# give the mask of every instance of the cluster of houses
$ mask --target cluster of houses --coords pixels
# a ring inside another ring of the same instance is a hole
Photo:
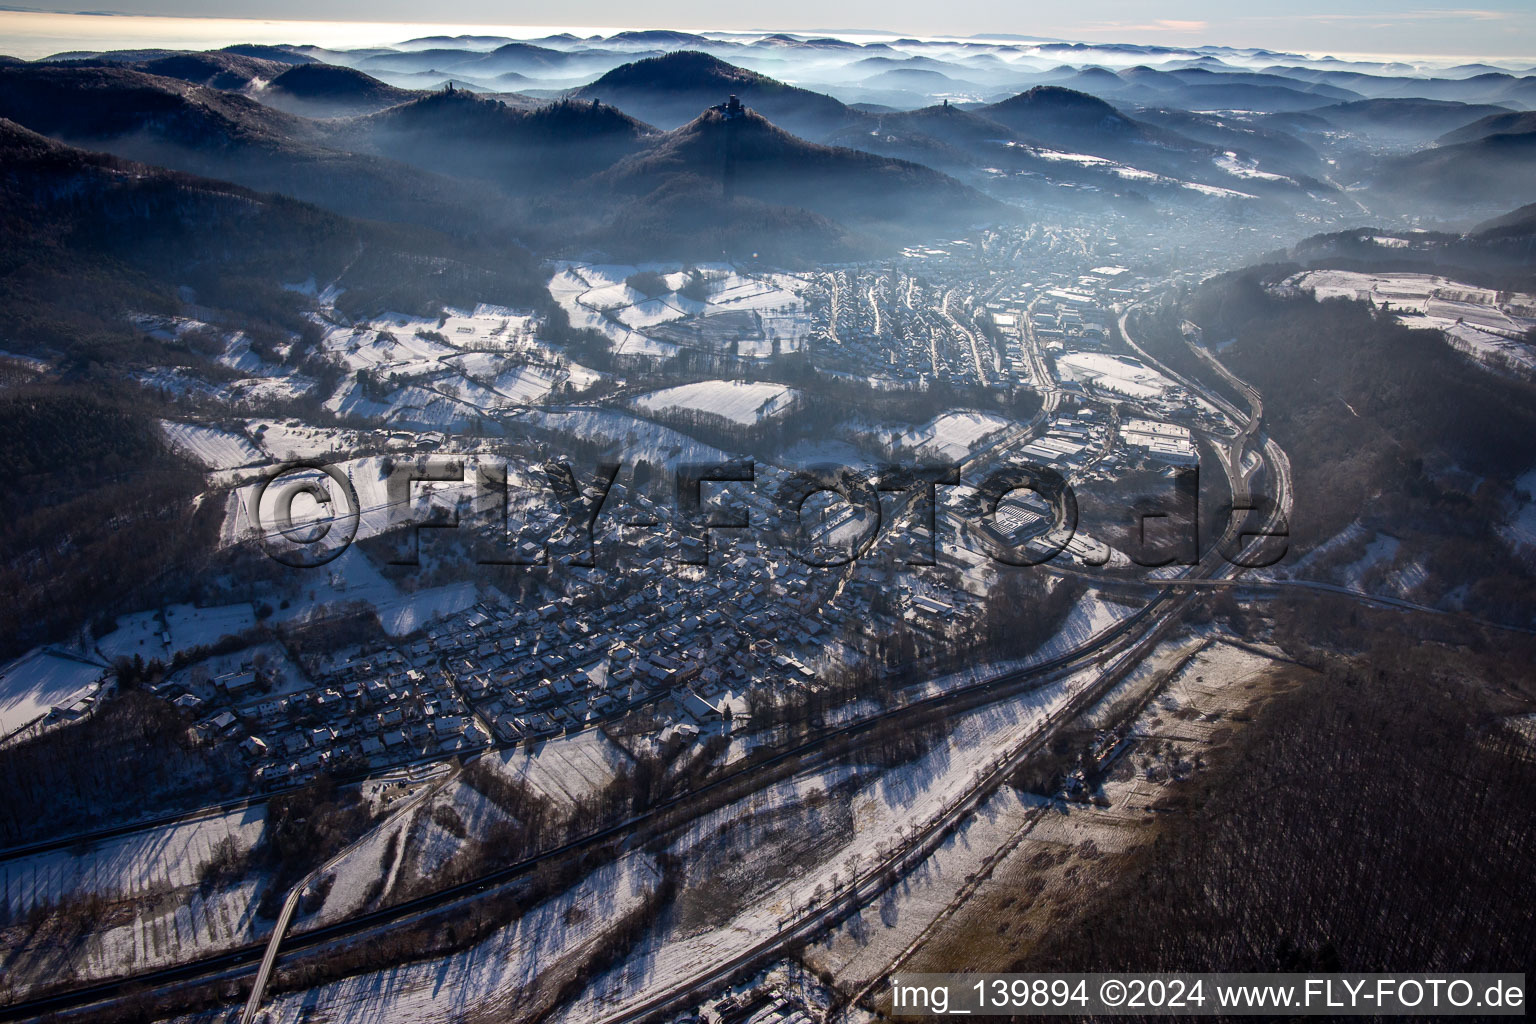
[[[836,318],[817,327],[817,369],[825,374],[862,379],[877,387],[924,389],[932,379],[1003,387],[1033,379],[1024,345],[1030,333],[1046,353],[1099,348],[1110,338],[1114,303],[1134,297],[1144,285],[1136,274],[1119,265],[1104,265],[1082,272],[1079,250],[1070,245],[1057,249],[1037,238],[1029,255],[1033,280],[1011,296],[986,298],[983,310],[1000,336],[1005,357],[1001,369],[984,357],[980,369],[986,379],[975,380],[978,368],[965,322],[959,332],[938,305],[933,281],[951,280],[971,282],[992,269],[978,247],[966,239],[904,251],[911,277],[879,269],[844,269],[833,271],[835,279],[818,283],[822,307]],[[916,296],[910,311],[900,299]],[[907,290],[909,295],[891,295],[890,289]]]
[[[686,580],[669,573],[646,574],[647,582],[607,606],[577,608],[566,597],[523,612],[496,608],[489,621],[473,624],[451,622],[434,625],[420,644],[441,654],[443,670],[502,742],[510,742],[583,728],[643,707],[671,723],[702,729],[735,713],[730,703],[756,680],[779,679],[804,685],[816,677],[807,663],[828,626],[826,616],[810,614],[820,602],[806,567],[790,562],[771,564],[758,555],[739,552],[697,579]]]
[[[940,309],[939,292],[930,286],[920,286],[915,278],[878,269],[838,270],[835,284],[819,284],[823,308],[831,315],[835,305],[835,321],[820,321],[813,336],[817,346],[815,363],[818,372],[835,379],[856,380],[879,391],[925,390],[936,377],[952,383],[1005,387],[1010,382],[989,358],[981,360],[982,379],[977,378],[977,360],[965,314],[957,310],[955,323]],[[833,304],[830,293],[835,286],[840,300]],[[991,342],[981,337],[979,343],[990,348]]]
[[[841,614],[820,608],[830,576],[791,559],[773,560],[743,549],[692,579],[668,572],[633,576],[642,583],[605,605],[561,596],[524,609],[491,600],[432,622],[411,638],[301,656],[296,664],[284,656],[256,656],[216,675],[192,679],[186,671],[157,686],[158,694],[195,717],[194,736],[204,742],[237,744],[256,782],[272,788],[303,783],[326,771],[365,771],[577,730],[644,708],[666,724],[703,732],[742,711],[747,688],[767,680],[784,687],[814,685],[816,657]]]
[[[442,675],[397,649],[382,647],[305,660],[305,678],[261,667],[252,660],[198,683],[178,675],[155,687],[161,696],[198,717],[191,731],[200,742],[237,744],[255,782],[271,789],[306,782],[327,771],[361,770],[446,756],[485,747],[490,739],[464,702]]]
[[[833,271],[838,280],[831,283],[819,282],[815,291],[829,319],[823,323],[819,317],[812,338],[816,350],[815,361],[818,371],[837,379],[865,381],[882,390],[921,390],[931,376],[929,336],[934,327],[919,317],[898,316],[897,304],[883,294],[888,287],[904,287],[903,278],[890,278],[881,270],[846,269]],[[883,307],[878,311],[869,303],[872,292]],[[835,287],[841,300],[833,304],[831,292]]]

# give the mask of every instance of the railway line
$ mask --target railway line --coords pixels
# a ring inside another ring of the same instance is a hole
[[[1180,594],[1175,586],[1165,584],[1154,599],[1123,625],[1135,622],[1140,634],[1106,666],[1095,681],[1050,715],[1035,734],[1006,754],[955,803],[913,836],[906,846],[893,851],[822,906],[813,907],[779,933],[673,987],[600,1019],[600,1024],[634,1024],[683,1007],[729,982],[734,977],[775,957],[791,945],[813,937],[845,915],[878,898],[898,878],[924,860],[1021,763],[1047,743],[1056,728],[1094,706],[1172,631],[1184,606],[1195,597],[1195,592]],[[1212,547],[1188,577],[1208,581],[1238,574],[1241,567],[1222,555],[1232,541],[1249,536],[1259,542],[1288,518],[1290,503],[1288,463],[1276,467],[1280,491],[1263,516],[1255,531],[1245,531],[1247,516],[1229,523],[1221,541]],[[1245,448],[1258,432],[1263,407],[1253,409],[1241,434]],[[1246,476],[1241,472],[1242,450],[1229,465],[1232,487],[1246,492]],[[1260,461],[1285,459],[1277,444],[1265,437]],[[1237,550],[1241,555],[1250,545],[1239,543]],[[1192,393],[1201,394],[1202,390],[1191,384]]]

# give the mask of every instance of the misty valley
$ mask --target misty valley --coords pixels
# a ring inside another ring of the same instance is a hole
[[[378,47],[292,42],[84,49],[0,59],[0,593],[0,1020],[847,1024],[906,1016],[897,977],[1148,972],[1519,975],[1536,951],[1536,284],[1536,66],[1524,59],[1372,58],[1230,46],[953,36],[641,28],[594,33],[426,34]]]

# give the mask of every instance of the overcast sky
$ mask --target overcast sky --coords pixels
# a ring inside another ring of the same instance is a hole
[[[541,4],[502,0],[329,0],[246,0],[214,4],[204,0],[102,0],[100,8],[127,14],[283,19],[409,22],[436,24],[663,27],[700,29],[885,30],[903,33],[960,35],[1006,33],[1099,41],[1209,43],[1322,53],[1440,54],[1536,57],[1536,0],[1481,0],[1477,8],[1405,3],[1400,0],[1290,0],[1281,4],[1227,0],[838,0],[774,0],[770,3],[710,0],[591,0]],[[34,0],[2,8],[67,12],[82,10],[82,0]]]

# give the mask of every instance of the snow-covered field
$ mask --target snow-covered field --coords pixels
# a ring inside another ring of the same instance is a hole
[[[897,438],[901,446],[912,449],[931,451],[951,459],[962,459],[987,437],[1012,425],[1012,421],[993,413],[973,411],[961,411],[942,414],[924,426],[910,429]]]
[[[322,346],[327,353],[341,360],[349,372],[361,369],[390,368],[408,368],[415,364],[428,367],[458,351],[446,343],[416,333],[439,333],[436,320],[391,316],[370,324],[360,324],[353,327],[338,326],[330,328],[325,334]]]
[[[523,420],[531,426],[553,433],[571,435],[599,445],[621,444],[623,460],[628,464],[642,460],[671,469],[679,462],[723,461],[731,457],[728,453],[699,441],[683,433],[614,409],[579,409],[567,411],[535,410]]]
[[[555,376],[545,369],[531,366],[519,366],[501,373],[493,378],[491,386],[496,392],[517,404],[533,404],[546,398],[555,385]]]
[[[305,580],[306,598],[272,614],[277,622],[320,615],[329,605],[362,601],[373,606],[384,629],[390,636],[401,636],[419,630],[432,619],[461,611],[481,600],[474,583],[463,582],[406,593],[388,581],[357,547],[352,546],[325,567],[324,573]],[[359,539],[377,536],[391,529],[396,511],[390,503],[382,458],[372,457],[338,464],[356,491],[360,514],[357,533]],[[249,543],[255,536],[249,508],[256,484],[247,485],[231,493],[221,534],[223,544]],[[411,499],[415,509],[435,500],[456,504],[458,498],[469,496],[474,486],[474,467],[467,468],[465,484],[414,485]],[[103,639],[103,652],[110,640],[114,650],[145,639],[142,632],[120,640]],[[148,657],[152,643],[142,643],[138,648]],[[271,509],[264,509],[263,523],[271,523]],[[302,521],[303,512],[295,501],[295,519]]]
[[[626,355],[651,355],[664,357],[675,354],[678,350],[675,345],[648,337],[642,333],[609,319],[600,312],[581,305],[573,300],[567,310],[572,326],[597,331],[607,337],[614,352]]]
[[[598,729],[587,729],[573,734],[544,740],[531,752],[522,748],[488,753],[485,762],[507,777],[522,781],[559,804],[569,807],[607,785],[630,761],[629,756]]]
[[[346,478],[355,493],[359,518],[356,536],[360,539],[376,536],[403,522],[421,518],[430,502],[454,503],[472,497],[475,485],[473,465],[466,469],[464,483],[414,484],[411,493],[412,509],[396,510],[391,504],[385,471],[386,459],[379,455],[333,463],[334,467]],[[220,543],[229,544],[246,542],[255,536],[250,507],[259,484],[252,482],[231,492]],[[310,475],[329,490],[335,515],[350,514],[351,496],[332,480],[316,471]],[[280,488],[272,487],[265,493],[260,511],[261,522],[270,529],[274,521],[274,507]],[[302,523],[318,509],[312,498],[302,495],[294,501],[292,510],[295,523]],[[304,478],[284,476],[284,481]]]
[[[798,294],[805,282],[789,274],[744,275],[728,264],[702,264],[695,267],[707,281],[707,297],[702,301],[679,294],[691,277],[680,264],[604,265],[558,263],[549,284],[552,296],[566,311],[573,325],[596,330],[608,337],[616,354],[666,357],[677,352],[677,344],[660,336],[650,337],[648,330],[692,318],[704,318],[732,312],[752,312],[759,325],[758,335],[739,338],[737,352],[746,357],[765,357],[772,354],[776,340],[781,351],[796,351],[810,330],[804,302]],[[661,274],[669,291],[650,297],[625,284],[626,279],[643,270]]]
[[[295,931],[332,924],[369,909],[381,894],[388,893],[395,885],[405,851],[404,846],[414,817],[408,816],[371,831],[352,844],[330,867],[325,876],[330,878],[330,888],[319,910],[311,917],[295,923]]]
[[[658,298],[639,301],[618,310],[615,314],[619,320],[627,326],[638,330],[686,317],[687,312]]]
[[[455,778],[405,796],[407,803],[394,809],[388,818],[326,867],[331,886],[320,909],[294,926],[300,931],[332,924],[370,908],[383,897],[386,903],[422,884],[440,885],[439,873],[465,848],[488,835],[493,826],[513,820],[487,797]],[[436,819],[447,810],[462,828],[462,837],[443,827]]]
[[[708,302],[708,312],[716,312],[737,309],[749,309],[763,313],[787,313],[799,310],[802,304],[793,289],[798,282],[783,275],[769,275],[763,278],[743,276],[733,272],[723,278],[712,282]]]
[[[47,714],[53,706],[66,706],[93,691],[105,673],[105,667],[85,659],[67,656],[38,648],[0,668],[0,737],[8,736]]]
[[[534,318],[526,312],[504,307],[480,303],[471,311],[448,309],[442,323],[437,329],[449,339],[449,344],[458,347],[496,347],[497,342],[504,345],[531,338],[536,326]]]
[[[500,404],[492,391],[469,392],[467,401],[453,395],[449,382],[436,380],[432,386],[408,385],[393,391],[382,401],[367,397],[359,383],[354,379],[346,381],[325,404],[327,408],[342,415],[359,416],[396,426],[428,431],[463,432],[480,420],[481,414]]]
[[[264,461],[266,456],[243,436],[205,426],[161,420],[161,428],[172,447],[196,460],[211,470],[228,470],[252,465]]]
[[[1435,275],[1407,273],[1379,274],[1337,270],[1318,270],[1295,274],[1280,286],[1310,293],[1318,300],[1341,298],[1372,302],[1376,306],[1396,312],[1398,322],[1406,326],[1440,331],[1447,343],[1482,364],[1504,368],[1526,376],[1536,374],[1536,351],[1520,339],[1536,322],[1515,312],[1530,312],[1530,296],[1522,294],[1505,295],[1501,304],[1500,293]]]
[[[1105,600],[1095,591],[1088,591],[1067,616],[1055,635],[1041,646],[1031,657],[1031,661],[1041,661],[1060,656],[1084,644],[1092,637],[1110,628],[1137,612],[1137,608]]]
[[[403,636],[422,628],[435,618],[451,615],[474,605],[479,599],[475,583],[463,582],[401,595],[375,604],[380,623],[390,636]]]
[[[146,898],[153,893],[198,886],[200,869],[211,860],[216,846],[228,837],[239,854],[249,851],[260,839],[265,821],[265,805],[261,804],[100,841],[78,849],[61,850],[0,861],[0,891],[12,917],[23,915],[33,906],[59,903],[70,897],[93,894],[109,899]]]
[[[176,396],[194,395],[216,399],[222,396],[219,388],[195,376],[182,367],[152,367],[144,370],[131,371],[131,377],[145,387]]]
[[[1072,352],[1057,358],[1058,369],[1068,378],[1133,398],[1155,400],[1165,398],[1174,388],[1173,382],[1155,371],[1123,357],[1091,352]]]
[[[1529,376],[1536,373],[1536,351],[1529,346],[1471,324],[1452,322],[1433,325],[1441,328],[1448,343],[1479,361],[1485,363],[1499,361],[1507,363],[1513,371]],[[1399,318],[1405,323],[1414,326],[1409,318]]]
[[[431,880],[462,850],[476,838],[486,836],[494,825],[513,822],[512,818],[489,798],[457,780],[441,795],[424,807],[422,814],[423,821],[414,853],[414,868],[417,877]],[[462,839],[431,819],[438,807],[450,808],[463,827],[466,836]]]
[[[324,573],[307,576],[303,601],[290,602],[289,608],[276,610],[271,618],[275,622],[292,622],[323,616],[333,604],[348,602],[365,602],[375,607],[390,605],[400,600],[399,591],[357,547],[353,546],[325,567]]]
[[[295,420],[279,421],[258,419],[249,422],[249,432],[272,459],[284,462],[319,458],[354,449],[361,440],[357,431],[307,426]]]
[[[547,399],[555,387],[563,382],[580,391],[602,381],[603,375],[587,367],[567,361],[561,349],[536,337],[536,321],[529,313],[481,304],[471,311],[449,309],[436,319],[388,313],[374,320],[349,326],[327,326],[322,348],[347,368],[346,379],[324,404],[333,411],[426,430],[463,430],[480,416]],[[372,382],[367,394],[355,374],[365,372]]]
[[[261,897],[264,882],[248,880],[206,893],[197,888],[165,899],[134,901],[132,919],[96,934],[84,952],[84,960],[74,968],[82,978],[102,978],[174,965],[192,958],[261,940],[271,931],[271,922],[257,916],[255,910]]]
[[[556,386],[563,382],[580,391],[602,380],[602,375],[578,364],[570,363],[563,366],[529,363],[497,353],[475,352],[451,358],[444,363],[460,371],[468,382],[479,386],[481,390],[458,390],[452,378],[438,378],[431,386],[481,409],[492,410],[539,403],[547,399]]]
[[[1181,180],[1094,155],[1028,147],[1035,157],[1046,162],[1071,164],[1083,167],[1093,167],[1127,181],[1152,183],[1173,187],[1178,187],[1215,197],[1241,199],[1254,199],[1254,195],[1232,189]],[[1241,174],[1238,165],[1227,166],[1218,159],[1214,162],[1227,173],[1239,178],[1272,177],[1256,172]],[[1023,145],[1009,141],[1008,146]]]
[[[678,929],[650,935],[624,963],[602,975],[554,1019],[571,1024],[612,1014],[666,985],[697,974],[701,968],[727,960],[779,931],[781,921],[795,910],[824,899],[836,879],[878,864],[881,852],[898,844],[913,826],[935,818],[967,791],[978,774],[989,768],[1000,752],[1015,746],[1039,728],[1048,714],[1093,680],[1092,669],[1015,698],[974,711],[957,720],[951,734],[918,760],[886,771],[859,785],[851,796],[852,829],[847,841],[816,862],[798,859],[791,877],[775,883],[765,871],[763,892],[753,892],[723,925],[685,933]],[[816,790],[828,791],[848,777],[849,765],[818,770],[778,783],[692,822],[673,848],[680,853],[711,842],[724,826],[805,801]],[[776,853],[771,844],[741,851],[745,856],[765,858],[764,869]],[[982,851],[962,841],[951,843],[955,851],[979,861]]]
[[[1389,302],[1394,310],[1423,313],[1425,304],[1440,289],[1461,287],[1449,279],[1433,275],[1412,273],[1376,274],[1338,270],[1319,270],[1300,273],[1287,279],[1282,285],[1311,293],[1319,301],[1334,298],[1375,301],[1379,305]]]
[[[786,415],[793,409],[799,398],[799,392],[783,385],[740,381],[709,380],[656,391],[636,399],[634,405],[645,412],[662,413],[689,410],[721,417],[739,425],[749,426]]]
[[[220,394],[226,401],[237,405],[246,403],[257,406],[269,403],[288,401],[305,395],[316,387],[317,381],[313,378],[295,373],[280,377],[252,377],[230,382],[222,388]]]
[[[254,913],[265,881],[255,876],[230,886],[201,886],[200,873],[226,839],[240,855],[257,845],[264,827],[264,808],[259,806],[212,815],[71,849],[0,862],[0,885],[13,920],[30,908],[93,895],[105,900],[110,908],[86,941],[64,948],[48,941],[47,934],[0,950],[0,975],[15,977],[19,992],[68,971],[81,981],[160,967],[260,939],[272,926]]]
[[[1257,169],[1257,162],[1251,158],[1239,158],[1235,152],[1228,151],[1214,158],[1213,162],[1225,172],[1237,178],[1273,181],[1285,181],[1290,180],[1285,176]]]
[[[256,619],[253,607],[247,603],[201,609],[187,603],[166,607],[162,622],[161,613],[146,611],[118,617],[116,630],[97,640],[97,649],[108,659],[141,655],[147,660],[154,658],[169,660],[176,653],[214,644],[225,636],[237,635],[255,627]],[[169,633],[169,643],[164,640],[162,633]]]
[[[783,466],[796,468],[807,467],[819,464],[829,464],[849,467],[871,472],[882,464],[879,460],[847,442],[838,440],[802,440],[781,451],[777,460]]]
[[[513,1009],[539,976],[567,963],[574,965],[603,934],[607,926],[639,906],[660,880],[654,861],[642,853],[631,853],[599,868],[575,886],[537,906],[475,946],[460,953],[360,975],[312,989],[277,996],[263,1009],[269,1024],[292,1024],[319,1019],[371,1024],[409,1021],[415,1024],[444,1024],[463,1020],[472,1009],[507,1011],[500,1019],[518,1019]]]
[[[1274,660],[1252,650],[1226,643],[1215,642],[1206,645],[1180,668],[1144,712],[1132,729],[1139,735],[1172,736],[1206,742],[1216,730],[1230,726],[1230,714],[1245,709],[1253,695],[1240,684],[1271,669],[1275,664]],[[1199,711],[1198,716],[1179,712],[1187,710]],[[1210,715],[1211,711],[1222,711],[1220,716]]]

